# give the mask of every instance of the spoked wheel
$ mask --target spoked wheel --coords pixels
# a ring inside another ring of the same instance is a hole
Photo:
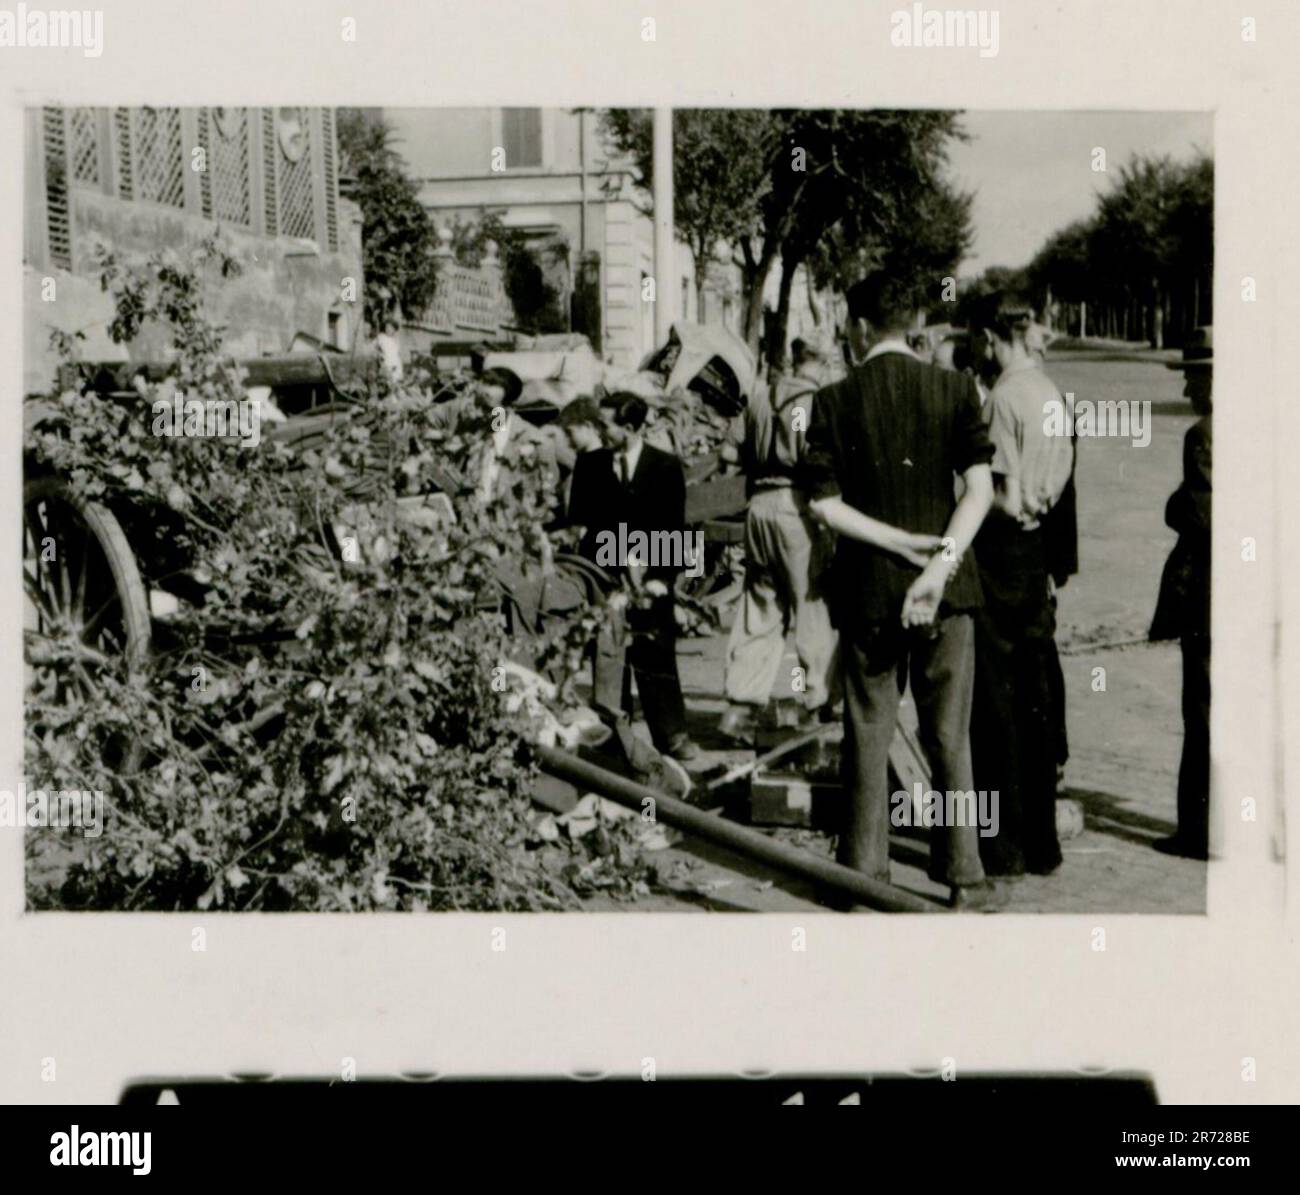
[[[34,666],[47,665],[53,669],[59,700],[70,705],[90,701],[96,694],[106,672],[124,665],[128,681],[141,674],[149,651],[151,628],[148,596],[128,541],[117,518],[105,506],[77,498],[65,481],[50,477],[31,480],[24,485],[24,645],[30,686]],[[104,763],[114,771],[129,772],[139,766],[143,750],[137,738],[124,732],[102,744]]]

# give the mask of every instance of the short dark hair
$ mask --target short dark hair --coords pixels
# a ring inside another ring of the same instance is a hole
[[[519,377],[511,370],[501,367],[492,367],[483,371],[479,380],[486,385],[501,387],[504,391],[503,405],[510,406],[514,404],[520,396],[522,391],[522,383]]]
[[[952,344],[952,364],[955,371],[963,373],[974,369],[975,361],[972,347],[969,337],[947,337],[944,342]]]
[[[580,426],[590,426],[600,430],[603,426],[603,422],[598,404],[593,398],[584,396],[574,399],[561,410],[556,419],[556,425],[562,429]]]
[[[878,273],[857,281],[848,290],[846,294],[849,321],[865,320],[872,328],[879,330],[895,330],[907,327],[914,312],[912,291],[885,273]]]
[[[825,359],[822,347],[818,342],[806,340],[800,336],[791,341],[791,358],[793,365],[797,367],[807,361]]]
[[[1024,296],[1004,291],[995,291],[976,300],[971,307],[970,324],[972,332],[991,331],[1001,340],[1010,341],[1017,336],[1024,337],[1034,320],[1034,308]]]
[[[611,411],[614,423],[635,432],[640,430],[648,417],[649,407],[645,399],[638,395],[625,391],[618,391],[606,396],[599,404],[603,410]]]

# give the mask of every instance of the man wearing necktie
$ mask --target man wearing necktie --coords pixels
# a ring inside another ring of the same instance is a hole
[[[698,748],[689,738],[676,656],[677,631],[672,590],[684,561],[640,559],[633,553],[611,565],[607,545],[630,542],[641,531],[647,543],[656,543],[656,533],[685,532],[685,477],[679,459],[645,442],[641,433],[649,409],[643,398],[623,391],[601,400],[607,447],[581,454],[576,461],[570,494],[569,521],[585,528],[579,552],[603,566],[624,592],[628,637],[625,665],[618,669],[619,693],[611,694],[598,669],[595,704],[612,712],[631,713],[631,680],[633,675],[652,740],[659,752],[683,762],[698,757]]]

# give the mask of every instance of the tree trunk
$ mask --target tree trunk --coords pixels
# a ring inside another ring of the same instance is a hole
[[[745,292],[745,314],[743,328],[744,338],[757,358],[763,330],[763,304],[765,283],[775,257],[775,251],[765,244],[760,257],[755,261],[748,256],[742,268],[742,279]]]
[[[772,375],[784,370],[787,358],[786,345],[793,280],[799,264],[797,260],[783,254],[781,265],[782,271],[780,280],[773,341],[768,347],[769,370]]]
[[[1151,347],[1158,350],[1163,348],[1164,310],[1163,311],[1164,297],[1161,290],[1159,279],[1153,278],[1151,283],[1152,289],[1152,298],[1150,306],[1150,339]]]
[[[808,269],[805,273],[805,280],[806,298],[811,316],[815,325],[821,327],[821,311],[817,299],[812,277],[812,271]]]

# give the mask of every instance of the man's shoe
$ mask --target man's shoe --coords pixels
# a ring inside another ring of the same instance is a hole
[[[663,754],[681,763],[693,761],[699,758],[700,748],[687,735],[683,734],[674,737],[668,744]]]
[[[1188,840],[1175,834],[1170,836],[1155,840],[1152,844],[1154,849],[1164,854],[1202,861],[1208,860],[1208,850],[1206,845]]]
[[[656,791],[684,800],[689,798],[693,787],[693,779],[675,759],[658,753],[652,753],[652,757],[633,770],[634,778],[640,783]]]
[[[999,892],[992,883],[987,880],[973,885],[955,885],[951,887],[948,906],[955,911],[992,913],[999,910],[1005,906],[1006,896]]]
[[[717,732],[719,736],[731,742],[743,744],[751,744],[754,738],[755,730],[752,714],[747,706],[729,706],[717,724]]]

